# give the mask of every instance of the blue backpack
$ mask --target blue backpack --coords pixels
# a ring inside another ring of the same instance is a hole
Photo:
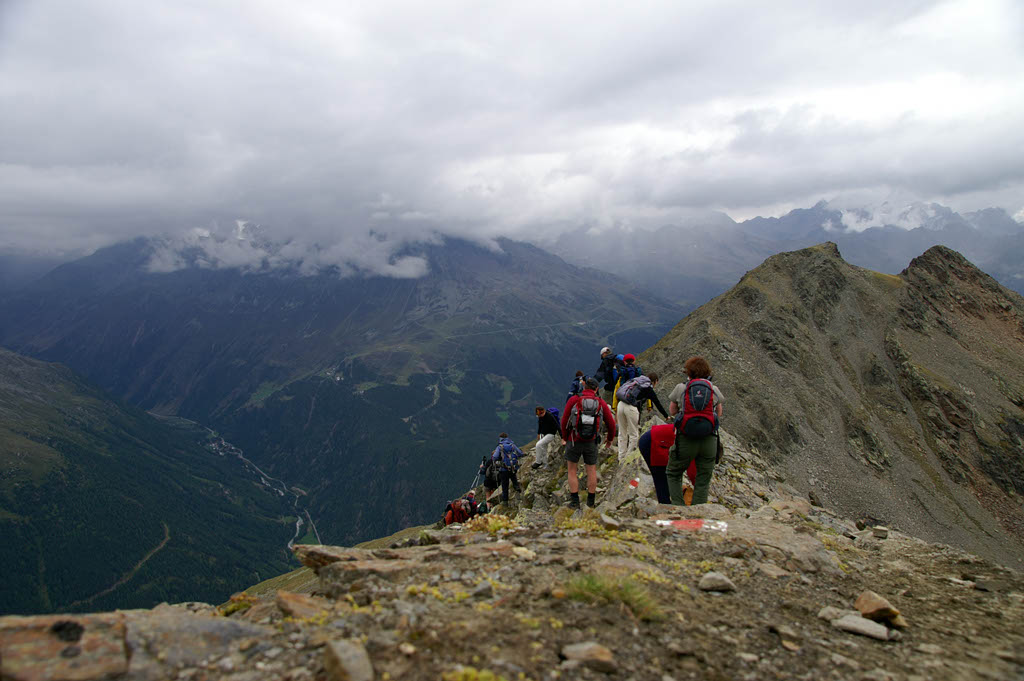
[[[500,441],[492,455],[492,459],[499,462],[502,467],[509,470],[516,471],[519,469],[519,460],[521,452],[511,439],[506,439]]]
[[[628,381],[633,379],[643,374],[642,369],[638,366],[634,364],[633,366],[624,365],[618,368],[618,375],[621,380],[621,384],[623,385]]]
[[[551,408],[547,408],[547,412],[551,414],[560,425],[560,408]]]

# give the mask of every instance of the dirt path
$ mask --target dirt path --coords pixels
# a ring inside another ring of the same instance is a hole
[[[69,609],[90,603],[100,597],[108,595],[131,580],[141,567],[157,553],[164,548],[170,539],[169,527],[166,523],[162,523],[164,530],[164,538],[157,546],[148,553],[125,574],[122,578],[106,589],[88,598],[73,602],[67,607]]]

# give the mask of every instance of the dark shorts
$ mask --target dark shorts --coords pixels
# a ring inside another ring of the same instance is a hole
[[[586,465],[596,465],[598,458],[598,442],[596,439],[592,441],[571,441],[566,445],[565,458],[568,462],[578,463],[581,457]]]

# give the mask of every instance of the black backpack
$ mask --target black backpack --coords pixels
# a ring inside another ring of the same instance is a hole
[[[601,410],[600,401],[596,398],[582,398],[572,409],[567,425],[576,433],[576,440],[587,441],[595,439],[599,433],[600,427]]]

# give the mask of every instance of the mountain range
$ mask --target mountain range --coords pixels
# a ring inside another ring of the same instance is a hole
[[[325,540],[346,543],[380,535],[434,517],[445,500],[469,480],[504,429],[524,443],[535,433],[534,403],[560,405],[576,369],[593,370],[602,344],[639,350],[656,341],[682,314],[680,306],[637,291],[627,282],[598,271],[575,267],[531,245],[504,240],[492,248],[457,240],[413,248],[404,255],[428,261],[430,272],[421,277],[343,276],[328,270],[309,275],[287,268],[246,269],[206,267],[195,249],[177,254],[179,267],[154,267],[166,244],[141,238],[63,265],[0,301],[0,343],[20,353],[65,364],[120,399],[157,414],[184,417],[215,429],[267,472],[308,491],[308,508]]]
[[[776,253],[795,250],[828,241],[836,243],[849,263],[895,275],[911,260],[936,244],[955,249],[1002,284],[1020,293],[1024,292],[1024,226],[998,207],[961,214],[937,203],[895,202],[878,205],[822,200],[811,208],[793,210],[778,218],[755,217],[738,223],[723,213],[711,213],[649,229],[614,228],[601,231],[582,228],[540,243],[570,262],[604,269],[692,309],[732,287],[743,274]]]

